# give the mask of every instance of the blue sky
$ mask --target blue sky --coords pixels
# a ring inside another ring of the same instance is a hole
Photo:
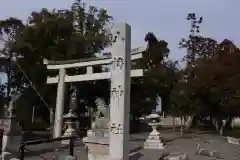
[[[178,49],[178,45],[179,41],[182,37],[186,36],[189,30],[189,24],[185,19],[186,15],[191,12],[194,12],[198,15],[203,16],[204,20],[204,24],[202,26],[202,34],[220,40],[227,38],[234,41],[236,44],[240,44],[239,29],[240,31],[240,22],[239,18],[240,12],[240,0],[83,0],[88,4],[107,9],[110,15],[114,17],[114,22],[126,22],[132,26],[132,47],[138,47],[144,43],[143,39],[147,31],[154,32],[159,39],[163,39],[167,41],[171,50],[170,58],[175,59],[181,59],[184,54],[183,50]],[[51,9],[55,8],[59,9],[68,8],[71,6],[72,0],[1,0],[0,11],[0,20],[10,16],[18,17],[25,20],[32,11],[40,10],[42,7]]]

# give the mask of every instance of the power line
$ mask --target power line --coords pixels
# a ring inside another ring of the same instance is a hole
[[[50,107],[49,106],[40,94],[36,88],[33,84],[32,82],[26,74],[25,72],[17,62],[15,60],[15,63],[23,74],[25,78],[26,78],[30,85],[34,90],[43,102],[45,105],[49,110],[52,114],[53,116],[54,114]]]

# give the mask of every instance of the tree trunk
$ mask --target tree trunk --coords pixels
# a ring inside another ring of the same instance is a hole
[[[218,118],[217,121],[217,133],[218,131],[219,135],[223,135],[223,128],[224,130],[223,120],[220,118]]]
[[[225,127],[221,126],[219,132],[219,133],[222,137],[223,133],[223,128]]]
[[[49,117],[50,115],[49,119],[50,121],[50,125],[52,125],[54,120],[53,109],[51,108],[49,110],[50,112]]]
[[[181,124],[180,131],[180,135],[183,136],[183,117],[181,115]]]
[[[232,125],[233,117],[231,116],[229,116],[226,121],[226,125],[225,128],[228,129],[232,129],[231,123]]]
[[[50,138],[54,138],[52,137],[54,130],[54,116],[52,107],[50,107],[49,111],[50,111],[49,115],[50,127],[50,134],[51,132],[50,137]]]
[[[197,116],[193,116],[193,120],[192,125],[194,128],[197,127]]]
[[[172,127],[174,133],[175,131],[175,116],[173,116],[173,129]]]

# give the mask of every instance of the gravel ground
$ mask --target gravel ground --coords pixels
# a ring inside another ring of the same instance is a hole
[[[200,156],[195,154],[197,150],[197,144],[200,144],[200,148],[214,150],[220,152],[222,160],[240,160],[240,146],[231,144],[227,142],[226,138],[213,134],[209,133],[204,133],[200,132],[196,133],[190,133],[186,134],[182,137],[179,136],[179,134],[175,134],[171,132],[167,131],[163,131],[161,134],[163,141],[167,144],[166,148],[162,150],[142,149],[141,148],[140,153],[142,153],[142,157],[140,157],[140,160],[158,160],[161,154],[165,152],[183,152],[188,154],[190,160],[217,160],[216,158],[204,156]],[[54,155],[58,160],[63,160],[66,155],[67,155],[68,151],[66,146],[62,146],[59,150],[60,143],[43,144],[36,146],[27,147],[34,152],[27,154],[26,160],[40,160],[44,159],[49,160],[53,160]],[[143,146],[143,144],[147,136],[147,133],[143,133],[141,134],[137,134],[131,135],[131,140],[129,145],[133,146],[134,145],[139,145]],[[79,160],[86,160],[86,156],[83,145],[78,145],[78,147],[75,147],[75,154]],[[41,155],[41,157],[38,156]]]

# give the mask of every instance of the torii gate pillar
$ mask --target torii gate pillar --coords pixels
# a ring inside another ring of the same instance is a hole
[[[55,117],[53,129],[53,138],[61,137],[62,136],[62,132],[63,118],[64,107],[64,103],[65,97],[64,99],[66,84],[64,81],[65,79],[66,72],[65,68],[61,68],[59,71],[59,79],[57,91],[56,104]]]

